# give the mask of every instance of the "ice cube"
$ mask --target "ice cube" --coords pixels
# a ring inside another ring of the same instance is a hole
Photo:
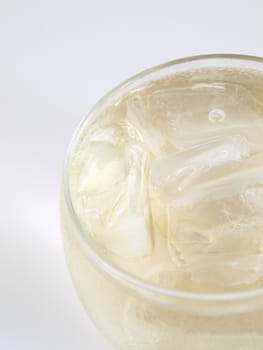
[[[136,139],[143,143],[148,150],[154,155],[157,156],[161,154],[165,145],[165,139],[162,133],[162,127],[157,125],[153,117],[149,112],[141,96],[137,95],[133,95],[128,98],[127,103],[127,117],[125,123],[125,127],[129,135],[132,139]]]
[[[203,258],[208,259],[206,254],[209,254],[209,258],[221,257],[233,254],[240,254],[244,253],[249,254],[263,251],[263,235],[262,231],[263,225],[263,220],[260,215],[252,214],[244,205],[242,208],[242,201],[237,197],[230,200],[219,201],[215,204],[201,203],[197,207],[189,208],[182,210],[174,209],[170,209],[168,239],[168,247],[173,259],[177,262],[179,260],[187,264],[191,264]],[[237,205],[230,205],[236,201],[240,203]]]
[[[123,181],[125,177],[125,169],[123,161],[123,150],[121,147],[120,149],[108,142],[90,142],[86,149],[85,155],[83,155],[83,166],[78,175],[78,192],[81,193],[84,191],[89,195],[107,191],[111,187]]]
[[[249,211],[245,212],[245,206],[240,213],[236,208],[231,208],[230,219],[226,217],[224,222],[223,218],[224,214],[224,203],[222,202],[217,205],[222,208],[220,213],[213,213],[212,207],[209,211],[206,205],[202,210],[193,208],[188,210],[183,219],[180,212],[174,210],[170,216],[168,238],[168,249],[171,257],[174,262],[187,270],[193,281],[209,286],[214,286],[214,290],[219,286],[227,288],[235,286],[253,283],[257,282],[263,275],[263,211],[259,215],[251,214]],[[203,215],[198,218],[198,213]],[[198,204],[202,207],[202,203]]]
[[[122,180],[124,176],[123,155],[123,146],[125,142],[123,133],[121,127],[113,124],[110,127],[107,121],[106,126],[100,127],[100,123],[92,123],[86,131],[82,134],[72,158],[71,167],[71,171],[72,175],[70,179],[71,185],[71,191],[74,193],[81,193],[83,188],[87,192],[94,193],[98,190],[102,192]],[[107,177],[104,177],[105,173],[107,173]]]
[[[258,152],[243,138],[239,136],[232,136],[218,139],[154,162],[152,173],[152,180],[155,189],[166,205],[168,250],[173,261],[187,269],[193,280],[203,283],[208,278],[207,285],[216,284],[216,279],[209,279],[210,274],[208,270],[214,267],[221,279],[217,285],[225,283],[226,287],[241,285],[245,283],[253,283],[263,276],[263,272],[257,270],[258,258],[263,252],[263,152]],[[251,263],[248,268],[242,269],[248,255]],[[252,275],[244,282],[248,273]],[[236,272],[236,278],[230,278]]]
[[[178,207],[195,205],[197,203],[203,201],[211,202],[213,201],[231,197],[242,193],[248,186],[261,185],[263,182],[263,153],[259,153],[238,163],[229,171],[224,175],[217,177],[216,176],[204,178],[199,182],[187,187],[186,189],[171,199],[172,205]],[[211,175],[214,175],[213,171]]]
[[[148,170],[148,156],[141,146],[134,143],[125,144],[122,149],[115,148],[111,149],[109,144],[103,144],[103,149],[105,153],[101,152],[101,147],[97,153],[93,150],[85,161],[83,170],[80,179],[76,202],[76,209],[88,233],[91,234],[96,241],[110,251],[126,258],[143,256],[151,254],[153,246],[151,231],[151,218],[149,205],[148,190],[146,182],[146,177]]]
[[[154,187],[162,194],[165,199],[174,200],[176,201],[178,195],[192,185],[196,184],[196,187],[207,176],[215,172],[218,177],[218,172],[226,171],[228,167],[235,165],[243,158],[247,158],[250,154],[250,147],[247,141],[243,138],[237,135],[236,136],[219,138],[182,152],[177,153],[161,159],[154,162],[152,169],[152,182]]]
[[[262,143],[263,125],[262,115],[263,113],[263,104],[252,95],[247,88],[241,85],[232,83],[219,83],[200,83],[189,86],[156,91],[148,97],[148,108],[162,120],[164,128],[170,141],[174,143],[177,147],[183,149],[191,147],[219,135],[228,135],[239,134],[257,143]]]

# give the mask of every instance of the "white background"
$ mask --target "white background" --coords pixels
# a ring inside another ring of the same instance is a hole
[[[95,349],[107,350],[111,348],[91,324],[74,291],[65,265],[60,234],[58,205],[61,167],[69,139],[76,125],[98,99],[116,84],[145,68],[176,58],[204,53],[217,53],[230,52],[263,56],[263,1],[226,0],[134,1],[96,0],[92,1],[22,0],[0,0],[0,312],[0,350],[80,350]]]

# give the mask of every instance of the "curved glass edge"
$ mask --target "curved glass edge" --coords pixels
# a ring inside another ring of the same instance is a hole
[[[85,232],[79,221],[72,202],[69,185],[69,173],[72,154],[79,137],[87,121],[91,122],[99,113],[98,110],[104,106],[117,92],[121,92],[120,96],[124,95],[126,88],[131,88],[132,84],[146,77],[150,77],[154,73],[160,72],[166,69],[188,63],[202,62],[219,60],[221,64],[225,61],[242,61],[246,63],[246,68],[257,69],[254,65],[258,63],[262,71],[263,69],[263,58],[249,55],[229,54],[209,54],[186,57],[170,61],[153,67],[143,71],[135,75],[118,85],[101,98],[93,107],[88,114],[84,116],[75,130],[72,137],[67,150],[63,168],[63,192],[69,212],[79,234],[78,239],[83,249],[95,266],[96,266],[105,273],[120,282],[125,282],[135,287],[158,295],[193,301],[204,301],[213,302],[220,301],[224,302],[229,301],[240,301],[244,299],[249,299],[263,296],[263,288],[238,292],[210,293],[195,293],[171,289],[162,288],[147,282],[108,262],[101,257],[94,242]]]

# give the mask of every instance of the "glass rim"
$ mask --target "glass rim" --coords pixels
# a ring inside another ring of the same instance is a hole
[[[146,281],[105,260],[98,251],[92,247],[94,241],[86,234],[84,229],[81,224],[72,202],[69,185],[70,166],[73,152],[79,137],[87,120],[96,114],[97,109],[104,105],[107,100],[124,87],[151,74],[173,66],[196,61],[215,60],[232,60],[263,64],[263,57],[247,55],[233,54],[211,54],[191,56],[173,60],[163,63],[142,71],[119,84],[112,89],[101,98],[98,101],[82,119],[73,133],[67,150],[63,168],[63,189],[67,207],[77,231],[78,239],[88,257],[98,268],[111,277],[120,281],[125,282],[133,286],[162,296],[194,301],[237,301],[256,297],[263,296],[263,288],[254,289],[237,292],[218,292],[214,293],[192,292],[180,290],[164,288]]]

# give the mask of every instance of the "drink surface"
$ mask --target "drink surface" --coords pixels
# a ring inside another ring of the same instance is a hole
[[[127,271],[151,283],[165,288],[196,292],[218,292],[246,290],[263,287],[263,75],[252,70],[222,69],[201,69],[171,76],[148,84],[124,96],[86,125],[74,150],[70,171],[70,187],[73,205],[85,232],[101,247],[107,252],[110,261]]]

